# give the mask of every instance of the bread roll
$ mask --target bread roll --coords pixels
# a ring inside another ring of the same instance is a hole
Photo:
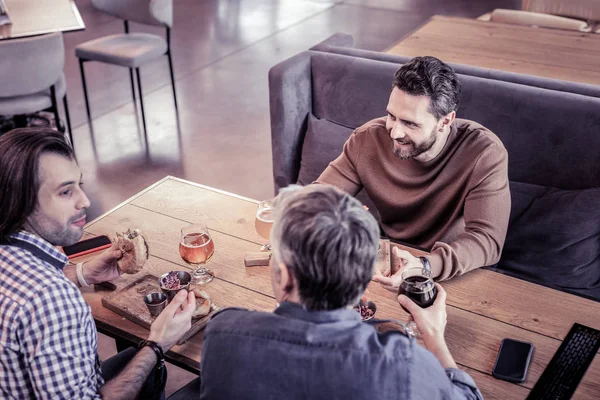
[[[192,313],[192,318],[200,318],[205,316],[209,314],[211,310],[211,303],[210,296],[204,291],[196,287],[192,289],[192,291],[196,298],[196,308],[193,314]]]
[[[126,274],[134,274],[140,271],[149,257],[149,249],[146,241],[139,229],[133,230],[129,229],[123,233],[117,233],[117,244],[119,248],[123,253],[123,257],[118,261],[118,265],[121,271]]]

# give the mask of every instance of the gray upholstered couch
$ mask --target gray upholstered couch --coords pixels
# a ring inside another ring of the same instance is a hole
[[[600,300],[600,88],[591,86],[457,65],[453,65],[463,85],[463,94],[457,116],[479,122],[495,132],[505,144],[509,154],[509,173],[512,201],[511,221],[503,254],[497,269],[525,279],[585,295]],[[273,67],[269,74],[274,181],[276,190],[293,183],[309,184],[341,152],[343,144],[353,129],[371,119],[384,115],[394,71],[409,58],[353,49],[338,44],[348,45],[348,35],[336,35],[329,42],[297,55]]]

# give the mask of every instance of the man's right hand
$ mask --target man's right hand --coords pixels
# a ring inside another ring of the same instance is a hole
[[[428,348],[428,342],[444,340],[444,333],[447,321],[446,304],[446,293],[442,286],[437,283],[435,283],[438,292],[436,299],[432,306],[424,309],[419,306],[405,295],[398,295],[398,301],[411,315],[417,326],[425,344]]]
[[[446,293],[442,286],[436,283],[436,287],[438,291],[437,297],[433,305],[425,309],[420,307],[410,299],[404,295],[399,295],[398,300],[401,306],[408,310],[416,324],[418,328],[426,348],[436,356],[444,368],[457,368],[456,364],[446,345],[444,337],[444,333],[447,321],[446,304]]]
[[[150,334],[147,340],[155,341],[160,345],[164,352],[168,351],[191,326],[191,318],[196,306],[194,293],[181,290],[177,294],[171,301],[167,307],[160,314],[153,323],[150,329]]]

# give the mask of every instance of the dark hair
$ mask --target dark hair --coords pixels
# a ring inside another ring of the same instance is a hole
[[[378,224],[372,215],[364,209],[359,201],[345,193],[329,185],[317,184],[298,189],[298,187],[283,190],[275,200],[275,220],[271,236],[274,262],[284,262],[297,282],[300,299],[306,308],[312,310],[332,310],[354,305],[362,294],[371,280],[378,250],[379,236]]]
[[[449,113],[458,109],[461,92],[461,85],[455,73],[452,68],[437,58],[430,56],[416,57],[399,69],[394,76],[393,86],[411,95],[416,96],[424,95],[430,97],[430,111],[438,120]]]
[[[39,160],[42,154],[53,153],[74,160],[76,156],[62,133],[48,128],[20,128],[9,131],[0,137],[0,187],[2,191],[0,198],[0,242],[5,242],[9,235],[21,230],[29,217],[35,211],[40,183],[39,178]]]

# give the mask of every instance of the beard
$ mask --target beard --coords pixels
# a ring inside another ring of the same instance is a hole
[[[394,142],[401,144],[405,146],[410,146],[405,149],[398,149],[394,146],[393,150],[395,157],[401,160],[405,160],[412,159],[428,151],[433,147],[437,140],[437,128],[433,128],[432,132],[429,140],[417,144],[411,140],[405,137],[405,140],[392,139],[394,144]]]
[[[68,246],[77,243],[83,235],[83,227],[80,228],[70,225],[74,222],[86,215],[85,212],[73,217],[69,218],[66,225],[63,225],[57,221],[46,217],[36,210],[30,218],[28,223],[35,233],[50,243],[56,246]]]

